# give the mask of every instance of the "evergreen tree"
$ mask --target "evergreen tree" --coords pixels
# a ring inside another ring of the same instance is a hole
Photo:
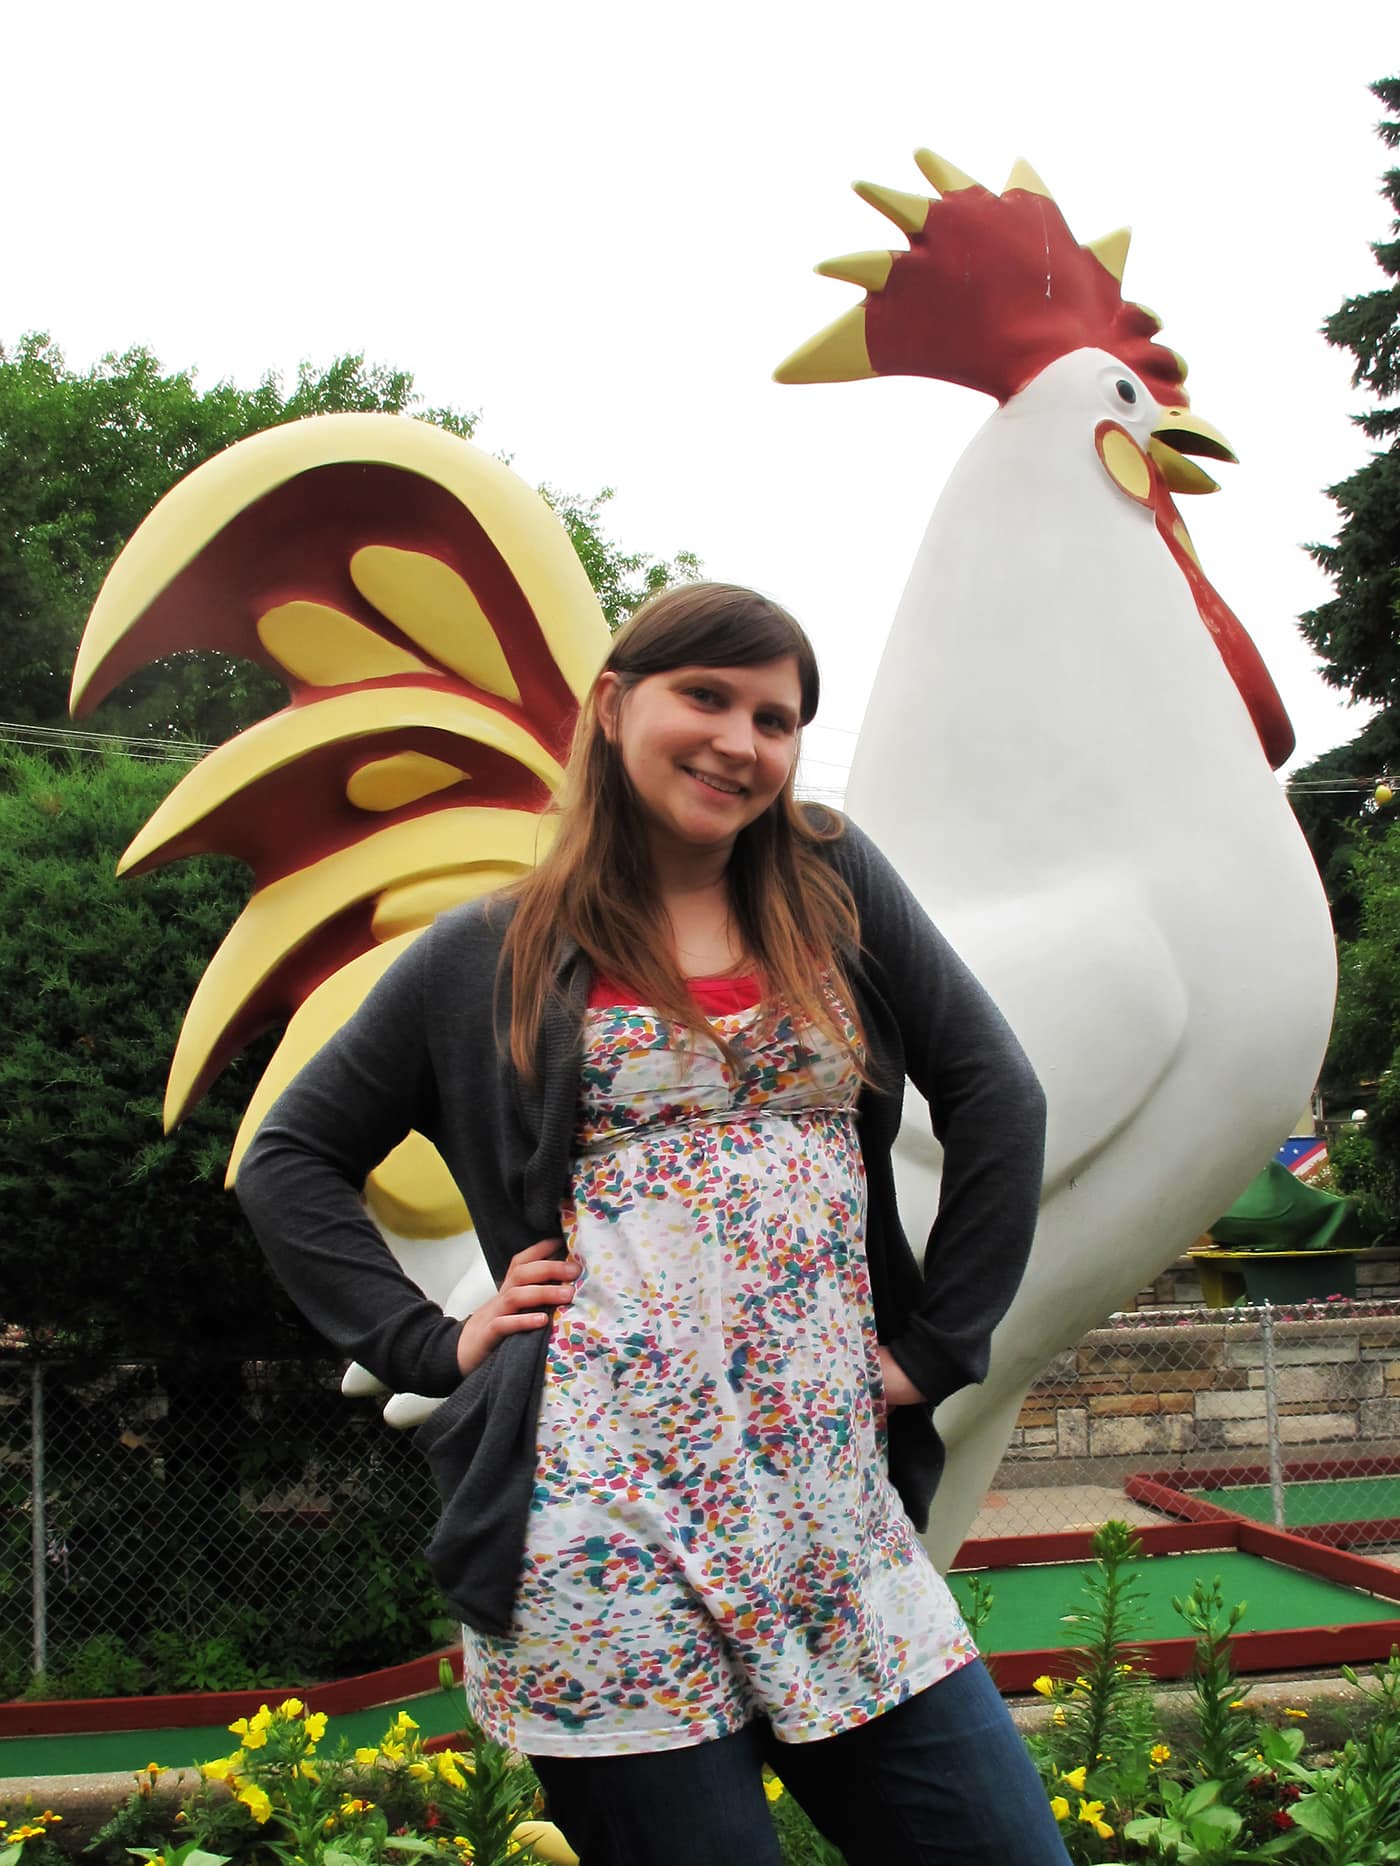
[[[1348,745],[1332,750],[1293,774],[1293,804],[1322,874],[1340,937],[1349,938],[1357,929],[1359,898],[1350,876],[1357,838],[1386,828],[1386,812],[1367,811],[1355,780],[1400,768],[1400,406],[1395,403],[1400,390],[1400,167],[1391,167],[1382,178],[1382,193],[1392,210],[1391,237],[1371,246],[1388,284],[1345,300],[1321,327],[1329,343],[1353,353],[1353,385],[1368,390],[1380,405],[1352,417],[1376,447],[1363,467],[1328,491],[1342,515],[1335,542],[1307,547],[1335,585],[1335,596],[1300,619],[1301,630],[1321,659],[1323,678],[1356,699],[1374,701],[1382,709]],[[1400,75],[1371,85],[1387,112],[1376,128],[1387,148],[1400,147]]]
[[[1374,701],[1387,708],[1400,705],[1400,405],[1380,406],[1352,417],[1369,439],[1383,444],[1362,468],[1328,491],[1343,515],[1335,543],[1309,546],[1310,553],[1335,583],[1337,595],[1300,619],[1303,632],[1322,660],[1324,679],[1358,699]],[[1391,284],[1348,299],[1323,324],[1327,341],[1354,354],[1353,386],[1368,389],[1382,405],[1400,395],[1400,167],[1391,167],[1382,179],[1382,192],[1393,211],[1391,238],[1374,243],[1371,249]],[[1376,126],[1382,139],[1391,149],[1400,144],[1400,79],[1398,75],[1370,86],[1390,113]]]

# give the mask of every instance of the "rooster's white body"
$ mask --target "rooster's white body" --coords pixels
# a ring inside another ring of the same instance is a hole
[[[883,655],[852,771],[846,800],[1005,1012],[1040,1073],[1049,1101],[1047,1168],[1040,1222],[1027,1279],[996,1335],[988,1382],[952,1399],[938,1417],[950,1451],[929,1541],[937,1558],[950,1559],[973,1517],[1007,1443],[1023,1395],[1047,1360],[1129,1298],[1231,1203],[1306,1104],[1326,1043],[1335,973],[1330,921],[1315,867],[1249,715],[1148,508],[1123,495],[1095,452],[1094,429],[1107,412],[1104,376],[1122,377],[1125,365],[1100,351],[1079,351],[1056,360],[990,418],[958,464],[930,524]],[[936,1209],[938,1159],[923,1107],[907,1111],[898,1162],[901,1203],[911,1230]],[[1136,408],[1145,436],[1161,413],[1144,389]]]

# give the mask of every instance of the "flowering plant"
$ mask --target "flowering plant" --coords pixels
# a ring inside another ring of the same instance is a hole
[[[52,1827],[61,1822],[62,1816],[51,1810],[34,1813],[27,1808],[24,1817],[14,1825],[0,1817],[0,1866],[58,1866],[63,1859],[51,1831]]]
[[[1052,1705],[1048,1726],[1028,1740],[1072,1861],[1078,1863],[1155,1859],[1195,1862],[1261,1862],[1287,1855],[1294,1866],[1382,1866],[1400,1862],[1400,1653],[1364,1684],[1348,1666],[1342,1675],[1370,1701],[1371,1716],[1362,1735],[1348,1740],[1336,1756],[1304,1761],[1306,1709],[1285,1705],[1282,1728],[1265,1719],[1232,1669],[1231,1635],[1246,1611],[1243,1602],[1227,1608],[1219,1581],[1199,1582],[1172,1606],[1195,1636],[1190,1737],[1178,1759],[1163,1737],[1131,1643],[1139,1634],[1138,1592],[1131,1572],[1140,1550],[1126,1525],[1109,1524],[1095,1538],[1096,1567],[1086,1581],[1087,1606],[1066,1617],[1082,1634],[1074,1679],[1038,1678],[1033,1688]]]

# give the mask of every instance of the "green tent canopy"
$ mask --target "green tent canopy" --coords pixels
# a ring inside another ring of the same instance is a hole
[[[1273,1160],[1251,1182],[1226,1213],[1209,1228],[1209,1236],[1219,1247],[1240,1251],[1311,1251],[1365,1249],[1368,1243],[1351,1200],[1310,1186]]]

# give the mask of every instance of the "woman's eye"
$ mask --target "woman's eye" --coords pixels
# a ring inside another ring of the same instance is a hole
[[[714,690],[701,687],[693,687],[687,690],[689,697],[703,704],[709,704],[715,701],[717,697]]]

